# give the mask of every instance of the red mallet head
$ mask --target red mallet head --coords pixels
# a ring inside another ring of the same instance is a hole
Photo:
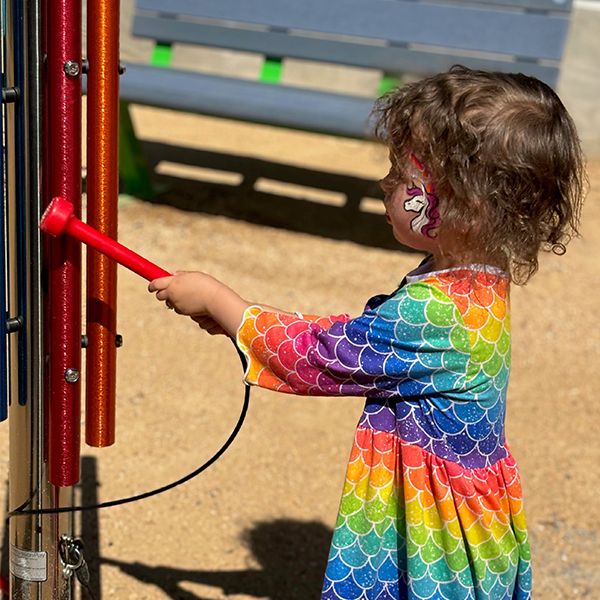
[[[41,219],[40,226],[41,230],[51,235],[56,236],[61,235],[65,230],[74,213],[74,205],[67,200],[61,197],[55,197],[50,203],[46,209]]]
[[[67,234],[104,254],[148,280],[152,280],[161,277],[170,276],[169,272],[142,257],[131,250],[85,223],[75,216],[73,204],[61,197],[55,197],[48,206],[40,222],[40,228],[51,235],[56,236]]]

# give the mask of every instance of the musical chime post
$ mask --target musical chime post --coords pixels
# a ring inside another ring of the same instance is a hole
[[[9,512],[21,508],[34,510],[72,507],[74,486],[80,482],[82,325],[82,252],[80,242],[70,236],[50,237],[39,232],[39,220],[54,196],[68,198],[77,217],[82,213],[82,84],[87,77],[87,219],[97,230],[113,238],[117,236],[118,158],[119,0],[87,0],[87,50],[82,49],[82,0],[8,0],[0,16],[4,45],[2,56],[3,81],[0,165],[2,206],[0,224],[6,241],[0,248],[0,326],[6,334],[0,349],[0,421],[8,415],[9,439]],[[116,265],[104,256],[91,250],[87,255],[86,442],[99,447],[113,444],[115,436],[116,326]],[[73,570],[65,563],[75,539],[72,514],[14,514],[9,520],[9,544],[10,598],[22,600],[61,600],[72,597]]]

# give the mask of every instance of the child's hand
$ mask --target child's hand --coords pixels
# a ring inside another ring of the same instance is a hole
[[[228,287],[214,278],[202,272],[178,272],[171,276],[159,278],[151,282],[148,286],[149,292],[155,292],[158,300],[165,302],[167,307],[180,314],[190,316],[200,327],[211,335],[224,334],[234,337],[242,319],[245,310],[250,304]]]
[[[199,317],[210,314],[209,305],[222,284],[209,275],[199,272],[177,272],[172,276],[156,279],[149,284],[148,288],[149,292],[156,292],[157,299],[165,302],[168,308],[173,309],[179,314]]]

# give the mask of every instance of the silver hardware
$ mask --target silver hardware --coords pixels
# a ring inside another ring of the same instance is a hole
[[[4,103],[13,103],[17,101],[19,97],[19,89],[16,87],[11,87],[7,88],[2,88],[2,99]]]
[[[73,368],[69,368],[65,370],[64,376],[65,380],[69,383],[75,383],[79,381],[80,375],[79,371],[77,369]]]
[[[84,555],[84,547],[81,539],[63,535],[60,540],[59,551],[61,561],[63,568],[63,575],[65,579],[71,579],[74,574],[80,584],[85,588],[89,597],[93,600],[97,600],[90,583],[90,573]]]
[[[22,315],[17,317],[7,318],[6,323],[6,333],[14,333],[22,330],[24,321]]]
[[[70,579],[76,571],[80,568],[84,561],[81,542],[72,537],[63,534],[60,541],[59,550],[63,571],[63,575],[65,579]]]
[[[68,76],[73,77],[78,76],[80,72],[80,67],[78,62],[71,60],[69,60],[64,63],[64,71]]]

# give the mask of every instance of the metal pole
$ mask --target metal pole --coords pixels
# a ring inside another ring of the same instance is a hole
[[[42,210],[42,182],[41,159],[42,149],[41,82],[41,0],[7,1],[6,62],[7,85],[19,88],[19,98],[15,105],[6,108],[7,124],[6,130],[8,202],[9,304],[10,316],[21,316],[23,325],[19,333],[11,339],[10,368],[10,445],[9,510],[25,505],[34,509],[64,506],[71,501],[71,488],[56,488],[49,483],[45,465],[44,410],[44,330],[42,286],[42,268],[43,260],[38,223]],[[28,515],[11,518],[9,532],[10,545],[11,599],[16,600],[69,600],[71,596],[71,581],[63,576],[59,552],[61,537],[72,533],[72,517],[63,515]]]

